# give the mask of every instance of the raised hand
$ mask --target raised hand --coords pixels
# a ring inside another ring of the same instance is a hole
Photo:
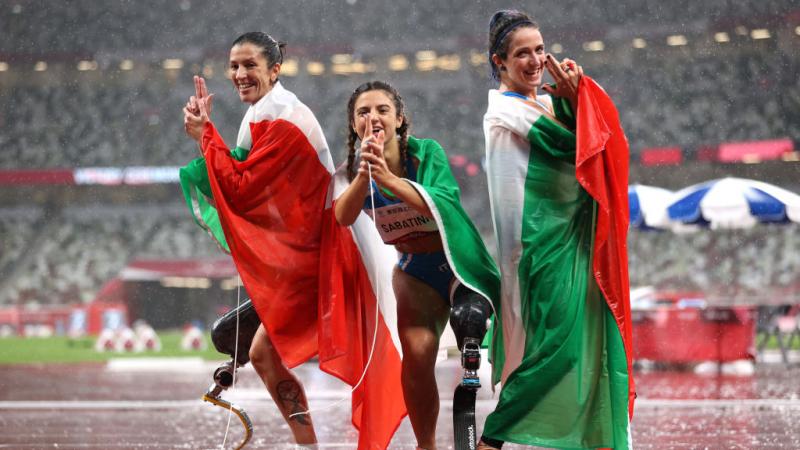
[[[205,102],[206,109],[209,117],[210,117],[212,109],[212,101],[215,94],[209,94],[204,78],[198,76],[194,76],[195,91],[195,95],[197,102]]]
[[[184,128],[186,132],[191,138],[200,143],[205,123],[210,120],[211,107],[214,94],[209,94],[205,81],[202,77],[194,76],[195,95],[190,96],[189,100],[183,110],[184,114]]]
[[[361,162],[359,168],[359,175],[364,176],[369,176],[368,163],[371,167],[371,173],[377,184],[384,185],[387,179],[394,176],[388,167],[383,153],[385,136],[384,130],[380,130],[377,135],[373,134],[372,119],[367,113],[365,129],[361,142],[361,147],[360,151],[361,157]]]
[[[577,111],[578,91],[578,87],[580,79],[583,75],[583,71],[582,67],[576,64],[573,60],[569,59],[559,62],[553,55],[548,53],[545,60],[545,66],[555,82],[555,86],[548,84],[543,85],[542,89],[549,94],[558,97],[566,98],[570,103],[574,111]]]
[[[199,100],[193,96],[184,108],[184,128],[186,132],[191,138],[200,143],[205,125],[209,120],[207,103],[207,99],[202,101]]]

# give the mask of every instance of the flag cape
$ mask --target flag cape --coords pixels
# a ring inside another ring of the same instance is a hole
[[[487,154],[487,172],[502,281],[502,292],[492,333],[493,382],[503,382],[497,408],[486,420],[484,435],[505,441],[555,448],[630,448],[629,422],[632,405],[631,351],[626,249],[627,199],[617,198],[619,185],[627,189],[628,146],[609,98],[596,83],[584,76],[579,89],[579,108],[577,121],[565,100],[542,95],[538,100],[551,106],[557,120],[570,127],[577,123],[576,134],[558,124],[533,105],[491,90],[484,124]]]
[[[294,367],[318,354],[321,369],[352,385],[358,382],[370,357],[374,339],[374,353],[362,383],[352,394],[352,422],[360,430],[358,449],[385,449],[406,412],[400,384],[401,359],[394,316],[394,295],[380,284],[379,274],[369,272],[373,267],[386,266],[382,261],[390,254],[375,233],[370,234],[361,227],[341,227],[335,222],[331,199],[335,183],[332,160],[321,128],[309,109],[278,83],[267,95],[249,109],[242,123],[235,150],[230,151],[211,122],[206,125],[202,139],[203,161],[195,160],[181,171],[182,187],[195,220],[215,237],[223,248],[229,249],[245,287],[276,350],[288,367]]]
[[[408,180],[422,196],[431,211],[439,229],[446,257],[456,278],[463,284],[484,297],[493,304],[500,298],[500,285],[499,272],[494,261],[487,250],[479,233],[460,203],[460,190],[450,168],[446,154],[437,141],[429,139],[420,139],[410,136],[408,140],[409,154],[419,160],[416,181]]]

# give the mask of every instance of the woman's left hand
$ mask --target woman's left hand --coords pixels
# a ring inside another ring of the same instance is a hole
[[[545,62],[545,66],[556,83],[555,86],[548,84],[543,85],[542,89],[552,96],[566,98],[570,103],[574,111],[577,111],[578,91],[578,87],[580,80],[583,75],[583,69],[572,60],[566,58],[560,62],[551,54],[548,53]]]

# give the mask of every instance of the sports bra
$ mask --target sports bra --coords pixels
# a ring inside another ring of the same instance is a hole
[[[374,218],[376,227],[381,237],[386,244],[393,245],[430,234],[438,232],[438,228],[434,219],[426,216],[389,193],[385,195],[373,179],[372,184],[374,207]],[[407,178],[416,182],[416,169],[410,156],[407,160]],[[368,192],[362,209],[372,218],[372,206]]]

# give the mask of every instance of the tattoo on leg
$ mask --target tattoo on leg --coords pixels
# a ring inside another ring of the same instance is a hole
[[[277,387],[276,387],[279,399],[288,410],[290,415],[307,411],[307,409],[301,403],[301,388],[298,383],[293,380],[285,380],[278,383]],[[293,417],[290,419],[304,425],[311,425],[309,416],[305,414],[301,414]]]

